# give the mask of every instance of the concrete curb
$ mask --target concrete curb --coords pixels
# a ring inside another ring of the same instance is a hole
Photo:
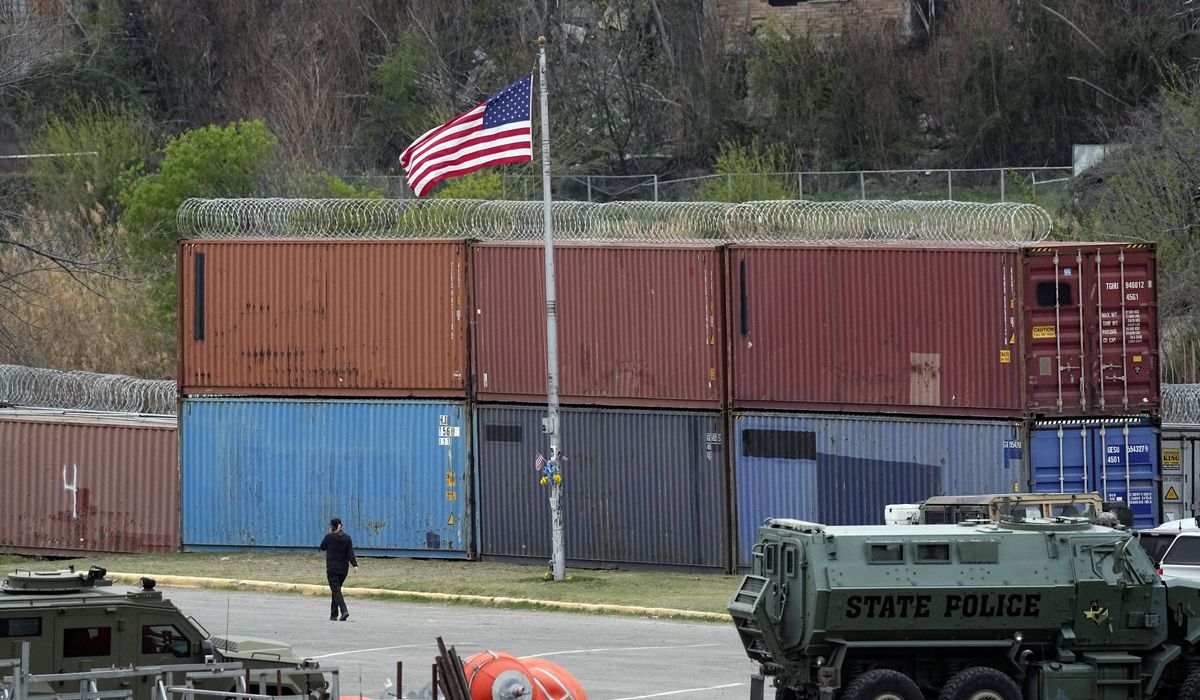
[[[443,603],[451,602],[493,607],[532,607],[549,610],[617,614],[656,618],[665,618],[727,623],[733,620],[728,614],[665,608],[659,608],[606,604],[593,604],[516,598],[500,596],[487,596],[406,591],[373,588],[343,587],[345,594],[371,597],[396,598]],[[327,595],[329,588],[323,585],[288,583],[268,581],[131,573],[109,572],[108,577],[119,582],[138,585],[143,575],[155,579],[158,584],[175,587],[291,593],[319,596]]]

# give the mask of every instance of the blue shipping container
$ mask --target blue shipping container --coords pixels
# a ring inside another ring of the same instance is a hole
[[[767,517],[784,517],[835,525],[882,524],[887,503],[913,503],[931,496],[1012,492],[1022,483],[1023,448],[1020,422],[952,420],[845,415],[736,413],[734,420],[734,465],[738,530],[738,567],[748,567],[757,529]]]
[[[587,565],[639,564],[691,568],[726,568],[728,560],[724,441],[720,413],[698,412],[565,408],[560,411],[563,486],[564,548],[568,562]],[[535,464],[537,454],[548,455],[548,444],[540,426],[545,407],[482,405],[476,408],[475,422],[480,555],[501,558],[530,558],[542,561],[549,560],[552,531],[547,488],[540,486]]]
[[[1030,432],[1030,465],[1034,491],[1038,493],[1070,493],[1099,492],[1106,501],[1126,502],[1133,511],[1135,528],[1153,527],[1159,523],[1159,482],[1161,477],[1158,438],[1154,427],[1146,421],[1099,420],[1079,421],[1038,422]]]
[[[465,558],[469,553],[467,410],[462,402],[191,398],[184,400],[180,417],[182,448],[181,476],[184,549],[192,551],[254,547],[316,549],[332,516],[341,517],[358,554]]]

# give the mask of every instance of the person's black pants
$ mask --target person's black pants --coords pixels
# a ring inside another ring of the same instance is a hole
[[[342,592],[342,585],[347,577],[347,573],[341,573],[327,572],[327,580],[332,593],[331,608],[331,618],[338,616],[339,612],[342,614],[348,614],[348,610]]]

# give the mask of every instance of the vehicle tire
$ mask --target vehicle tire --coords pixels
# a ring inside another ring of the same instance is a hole
[[[945,685],[938,696],[938,700],[1021,700],[1022,694],[1018,686],[1009,676],[994,668],[978,666],[965,669],[951,678]]]
[[[776,687],[775,700],[798,700],[798,694],[795,689],[784,686]]]
[[[840,700],[923,700],[924,697],[917,685],[906,674],[890,669],[875,669],[862,674],[853,680],[840,696]]]
[[[1200,700],[1200,668],[1189,672],[1180,686],[1176,696],[1176,700]]]

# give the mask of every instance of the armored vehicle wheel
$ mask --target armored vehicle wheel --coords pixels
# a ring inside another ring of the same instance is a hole
[[[938,700],[1021,700],[1022,694],[1015,682],[1008,676],[998,670],[988,667],[970,667],[952,677],[939,694]]]
[[[1176,696],[1176,700],[1200,700],[1200,670],[1193,670],[1186,676],[1184,681],[1180,687]]]
[[[840,696],[840,700],[923,700],[923,695],[916,684],[906,674],[890,669],[875,669],[862,674],[853,680]]]

